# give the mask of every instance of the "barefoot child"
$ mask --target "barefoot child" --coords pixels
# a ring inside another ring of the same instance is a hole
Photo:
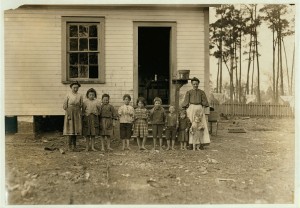
[[[129,94],[125,94],[123,97],[124,105],[119,108],[118,111],[120,122],[120,135],[123,144],[122,149],[123,151],[125,148],[125,140],[126,142],[126,149],[130,150],[129,143],[129,139],[131,138],[132,124],[132,123],[134,119],[134,108],[131,106],[129,104],[131,100],[131,96]]]
[[[76,147],[76,136],[82,134],[82,122],[81,115],[82,109],[83,99],[82,95],[78,93],[78,90],[81,85],[77,82],[74,82],[70,84],[71,92],[68,93],[64,101],[63,108],[65,111],[64,124],[63,135],[68,135],[69,137],[69,150],[75,151]]]
[[[153,138],[153,150],[155,150],[157,137],[159,138],[159,142],[160,150],[162,150],[162,136],[163,128],[165,123],[165,119],[166,117],[165,112],[162,106],[161,107],[162,102],[161,98],[157,97],[155,97],[154,100],[154,106],[150,111],[150,120],[152,124]]]
[[[198,150],[200,150],[200,141],[202,140],[204,128],[205,128],[203,123],[200,121],[202,121],[203,113],[200,109],[195,115],[194,118],[194,122],[193,120],[192,125],[190,131],[193,136],[192,139],[192,141],[188,141],[193,144],[193,149],[195,152],[196,148]]]
[[[182,110],[180,113],[180,115],[178,127],[178,141],[180,141],[181,146],[181,150],[186,150],[187,148],[187,143],[189,140],[189,130],[191,126],[191,123],[189,119],[185,110]]]
[[[137,138],[137,140],[138,148],[141,150],[146,150],[145,145],[146,139],[148,135],[148,110],[144,107],[146,106],[146,102],[144,98],[143,97],[139,97],[137,101],[137,107],[134,112],[134,134]],[[142,145],[140,139],[143,138],[142,143]]]
[[[98,117],[101,107],[101,106],[100,102],[96,99],[97,95],[96,91],[92,88],[91,88],[86,92],[86,97],[88,98],[83,104],[83,110],[82,108],[83,114],[83,135],[86,136],[86,147],[85,151],[89,151],[90,141],[91,143],[91,147],[92,151],[97,151],[95,148],[95,136],[99,135],[99,121]]]
[[[172,140],[172,145],[171,149],[174,150],[175,150],[174,148],[176,136],[177,126],[178,128],[178,123],[177,116],[175,112],[175,107],[171,105],[169,108],[169,112],[166,117],[165,125],[166,129],[165,131],[167,143],[167,149],[165,150],[169,150],[170,148],[170,140]]]
[[[104,151],[104,138],[107,142],[107,150],[113,150],[110,146],[110,141],[113,134],[113,128],[115,125],[115,120],[117,120],[117,115],[116,111],[113,106],[109,104],[109,100],[110,96],[107,94],[103,94],[102,97],[102,103],[99,115],[100,119],[100,126],[101,144],[102,146],[101,151]]]

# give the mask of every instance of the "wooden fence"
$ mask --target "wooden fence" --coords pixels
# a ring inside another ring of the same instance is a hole
[[[217,111],[224,114],[225,115],[246,116],[252,116],[273,117],[294,117],[294,109],[293,109],[288,105],[283,105],[266,103],[260,104],[240,104],[236,103],[232,104],[221,104],[211,103],[211,107],[212,107]]]

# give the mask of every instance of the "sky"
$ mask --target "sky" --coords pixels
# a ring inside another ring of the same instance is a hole
[[[269,29],[267,24],[263,22],[261,26],[258,29],[258,40],[260,43],[258,50],[261,56],[259,58],[259,62],[261,74],[260,78],[261,90],[266,90],[271,84],[270,79],[272,76],[272,31]],[[284,38],[286,50],[288,63],[289,75],[290,77],[292,65],[293,51],[295,40],[295,36],[293,35],[289,37]],[[213,87],[216,87],[217,71],[217,59],[211,55],[210,60],[210,64],[211,80],[213,83]],[[242,63],[242,71],[244,70],[244,73],[242,72],[242,81],[246,82],[246,77],[248,60],[244,60],[248,57],[246,55],[242,55],[244,61]],[[229,84],[229,76],[227,68],[223,65],[223,78],[223,83],[228,82]],[[215,8],[210,8],[210,23],[214,23],[217,19],[215,16]],[[290,11],[290,13],[285,17],[290,20],[295,14],[295,6],[293,6]],[[285,65],[285,60],[283,58],[284,76],[286,76]],[[258,10],[264,6],[264,4],[258,4]],[[287,83],[287,79],[284,79],[285,83]],[[247,49],[249,48],[244,48],[243,51]],[[253,75],[256,77],[257,74]],[[284,53],[282,57],[284,58]]]

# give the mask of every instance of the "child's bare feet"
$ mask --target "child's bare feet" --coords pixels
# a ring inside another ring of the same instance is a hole
[[[100,150],[103,152],[106,150],[103,148]]]
[[[148,150],[143,146],[139,149],[144,150]]]
[[[170,150],[169,146],[168,148],[167,146],[166,151]],[[162,149],[161,147],[160,149]]]
[[[173,147],[170,149],[175,150],[175,148]]]
[[[113,149],[109,147],[108,146],[107,150],[113,151]]]
[[[92,151],[98,151],[94,148],[92,148]]]

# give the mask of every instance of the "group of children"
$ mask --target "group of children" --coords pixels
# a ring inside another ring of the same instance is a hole
[[[79,83],[75,82],[70,85],[72,91],[68,93],[64,102],[64,110],[66,111],[64,123],[64,135],[69,135],[69,149],[73,150],[76,149],[76,135],[83,135],[86,139],[86,151],[89,151],[90,146],[92,151],[97,151],[95,148],[95,137],[101,135],[101,151],[105,151],[104,144],[105,139],[107,142],[107,150],[113,150],[110,146],[110,139],[113,134],[113,129],[118,119],[120,123],[120,137],[122,140],[122,150],[126,149],[130,150],[129,142],[133,131],[133,135],[137,138],[137,145],[140,150],[146,150],[145,145],[148,134],[148,121],[152,124],[153,144],[153,149],[155,151],[157,139],[159,139],[159,149],[162,150],[163,142],[162,134],[164,129],[167,142],[167,146],[166,150],[174,150],[176,135],[180,144],[181,150],[186,150],[188,143],[193,145],[193,150],[197,150],[201,149],[200,140],[203,134],[204,126],[201,121],[204,112],[198,111],[195,115],[194,120],[192,124],[185,110],[181,110],[178,117],[174,106],[169,106],[169,113],[166,113],[162,106],[162,101],[158,96],[154,100],[154,107],[150,110],[146,110],[146,100],[142,97],[137,98],[137,108],[135,109],[130,105],[131,97],[128,93],[123,96],[124,104],[116,111],[114,107],[109,104],[109,94],[103,94],[101,104],[97,97],[97,92],[92,88],[87,91],[86,96],[87,100],[83,101],[83,97],[78,93]],[[192,139],[189,139],[189,134],[193,134]]]

